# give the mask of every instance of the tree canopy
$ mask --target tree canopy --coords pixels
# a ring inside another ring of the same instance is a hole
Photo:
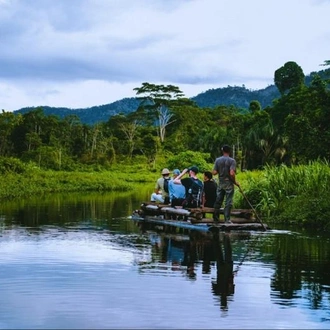
[[[266,165],[293,164],[303,164],[320,158],[330,161],[330,99],[329,80],[324,71],[322,75],[314,74],[310,84],[305,86],[302,69],[294,62],[286,62],[284,66],[275,71],[275,81],[282,95],[274,100],[272,105],[262,108],[260,100],[255,99],[244,109],[229,105],[218,106],[211,108],[198,106],[195,102],[184,97],[183,92],[176,86],[145,83],[135,89],[139,101],[137,107],[127,114],[123,113],[110,116],[107,121],[91,125],[83,124],[77,116],[70,115],[63,118],[51,115],[46,115],[41,107],[25,113],[17,115],[3,111],[0,115],[0,157],[16,157],[27,162],[34,162],[37,166],[58,170],[70,170],[85,164],[96,164],[102,166],[110,166],[115,162],[125,161],[130,162],[138,157],[153,169],[156,165],[160,155],[165,159],[175,160],[177,155],[187,158],[191,151],[208,162],[212,162],[220,153],[220,149],[223,144],[232,145],[233,153],[241,169],[252,169],[261,168]],[[324,61],[329,66],[330,61]]]
[[[281,67],[275,71],[274,80],[274,82],[280,93],[283,94],[293,88],[297,88],[302,86],[304,83],[305,76],[302,69],[296,62],[290,61],[288,62],[287,62]]]

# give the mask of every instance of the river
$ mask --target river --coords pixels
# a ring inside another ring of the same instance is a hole
[[[330,239],[327,233],[320,234],[289,228],[274,228],[266,232],[232,232],[213,238],[195,233],[165,233],[158,230],[142,229],[129,217],[133,210],[139,207],[141,201],[147,199],[149,193],[145,188],[133,193],[74,194],[41,196],[24,200],[2,202],[0,208],[0,329],[99,329],[103,328],[202,329],[330,329]]]

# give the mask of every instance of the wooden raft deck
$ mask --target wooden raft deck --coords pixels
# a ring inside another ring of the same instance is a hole
[[[239,230],[263,230],[267,229],[267,225],[263,224],[255,218],[252,210],[248,209],[231,209],[231,223],[225,223],[223,217],[223,207],[220,211],[220,220],[218,223],[214,221],[212,217],[214,210],[213,208],[201,208],[185,209],[178,207],[172,207],[168,205],[161,204],[150,202],[143,202],[139,210],[135,210],[132,215],[132,220],[158,225],[169,226],[186,229],[203,231],[206,232],[216,230],[224,231]]]

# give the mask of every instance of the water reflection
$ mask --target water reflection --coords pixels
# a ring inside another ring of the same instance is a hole
[[[158,231],[158,234],[152,233],[149,237],[153,247],[152,254],[154,258],[151,262],[153,266],[140,267],[144,270],[152,268],[154,272],[158,269],[157,258],[160,264],[167,263],[172,268],[161,266],[163,270],[179,270],[190,280],[197,280],[198,275],[196,268],[202,267],[202,274],[211,274],[212,294],[219,298],[221,310],[229,310],[228,298],[234,296],[235,290],[234,280],[240,267],[251,269],[254,274],[247,274],[246,280],[255,276],[263,278],[270,277],[270,296],[273,303],[283,307],[298,307],[309,308],[313,310],[322,309],[328,309],[330,298],[330,253],[329,239],[320,237],[308,238],[301,234],[287,231],[275,231],[264,234],[258,234],[245,232],[239,233],[221,233],[217,235],[210,235],[193,232],[186,236]],[[323,321],[329,318],[323,316]]]
[[[273,244],[279,248],[272,251],[276,268],[271,280],[272,297],[276,303],[285,306],[293,306],[300,303],[302,298],[306,307],[313,309],[317,309],[326,305],[329,306],[330,268],[330,250],[329,239],[327,235],[321,236],[307,237],[297,233],[289,235],[277,235],[273,237]]]
[[[228,296],[234,295],[234,265],[231,239],[246,239],[247,233],[236,234],[224,233],[207,234],[192,231],[186,234],[177,234],[161,232],[147,232],[152,246],[152,252],[149,262],[145,261],[139,264],[141,273],[151,271],[154,273],[158,271],[167,276],[170,269],[173,272],[178,271],[188,279],[193,281],[197,280],[197,269],[201,265],[202,271],[202,275],[209,275],[211,284],[211,293],[219,299],[221,309],[228,310]]]
[[[28,199],[16,201],[5,201],[0,204],[0,213],[7,228],[15,226],[19,226],[28,227],[34,230],[46,225],[63,227],[78,226],[82,229],[94,228],[97,226],[106,229],[120,230],[124,232],[135,230],[135,226],[129,222],[121,221],[122,218],[126,218],[140,203],[138,198],[134,194],[125,192],[121,193],[94,193],[86,195],[82,195],[78,193],[48,195],[40,197],[32,197]]]
[[[218,236],[185,231],[167,232],[159,228],[141,228],[128,217],[150,193],[133,194],[54,195],[53,197],[6,202],[0,204],[0,328],[215,328],[330,328],[330,241],[328,236],[297,231],[275,230],[264,233],[222,233]]]
[[[232,248],[230,239],[230,235],[225,233],[223,235],[223,239],[222,243],[218,238],[218,234],[213,241],[214,249],[216,258],[217,270],[217,280],[214,282],[212,282],[213,294],[221,296],[221,307],[225,309],[227,308],[227,296],[234,294],[234,276],[233,269]]]

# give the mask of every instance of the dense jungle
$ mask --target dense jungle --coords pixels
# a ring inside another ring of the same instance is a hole
[[[280,95],[269,105],[263,108],[259,99],[252,100],[247,108],[230,105],[217,105],[213,107],[201,107],[194,100],[186,98],[176,85],[157,85],[146,82],[134,89],[139,105],[129,113],[110,116],[108,120],[90,125],[81,122],[77,115],[69,115],[63,118],[53,115],[45,115],[42,106],[25,113],[1,112],[0,117],[0,173],[1,177],[0,198],[4,199],[62,191],[128,191],[136,188],[139,183],[146,183],[152,187],[163,167],[182,169],[192,164],[197,165],[201,171],[212,169],[214,159],[220,155],[220,149],[223,144],[230,144],[238,166],[237,177],[249,199],[264,218],[326,229],[330,229],[330,205],[328,198],[330,191],[330,78],[330,69],[324,70],[322,76],[315,72],[307,85],[302,68],[296,62],[288,62],[274,72],[274,82]],[[235,207],[246,207],[244,199],[236,192]],[[330,61],[325,61],[323,66],[330,66]]]

